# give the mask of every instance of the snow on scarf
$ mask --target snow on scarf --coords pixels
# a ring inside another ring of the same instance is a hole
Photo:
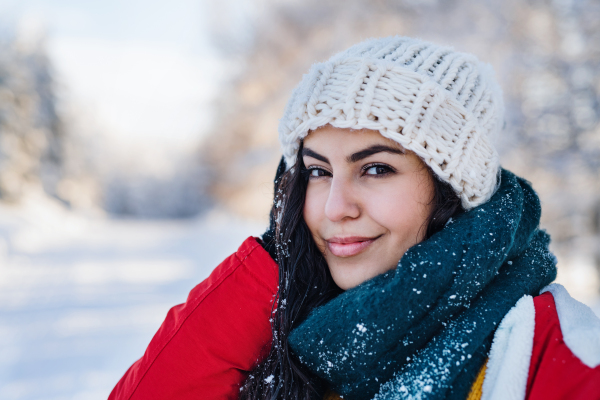
[[[548,249],[549,235],[538,229],[541,210],[538,197],[527,182],[502,169],[500,188],[488,202],[459,216],[431,238],[414,246],[405,253],[395,270],[379,276],[343,293],[328,303],[314,310],[304,322],[291,333],[289,342],[295,354],[315,373],[327,381],[331,389],[349,399],[465,399],[476,374],[484,362],[495,330],[502,318],[523,294],[535,295],[556,277],[556,260]]]

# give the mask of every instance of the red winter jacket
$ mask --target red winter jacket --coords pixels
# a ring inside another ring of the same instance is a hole
[[[117,384],[108,400],[237,399],[240,385],[262,356],[266,355],[271,341],[270,314],[278,283],[278,266],[255,238],[250,237],[207,278],[191,291],[186,303],[173,307],[150,343],[143,357],[134,363]],[[485,398],[541,400],[558,399],[600,399],[600,320],[585,306],[570,297],[561,285],[551,285],[545,293],[532,299],[527,295],[508,313],[496,332],[483,384],[483,394]]]
[[[565,290],[554,287],[562,292],[548,291],[534,298],[535,312],[535,323],[526,390],[526,400],[564,399],[575,400],[600,400],[600,321],[587,307],[571,298]],[[561,316],[557,311],[557,307],[563,307]],[[582,317],[580,321],[572,321]],[[562,330],[566,330],[564,336]]]
[[[217,267],[208,278],[195,287],[190,293],[186,303],[173,307],[150,343],[143,357],[134,363],[120,380],[109,396],[109,400],[162,400],[169,399],[186,400],[237,399],[240,385],[248,373],[257,363],[257,356],[266,356],[271,340],[270,312],[278,283],[278,266],[255,238],[250,237],[244,241],[236,253],[230,256]]]

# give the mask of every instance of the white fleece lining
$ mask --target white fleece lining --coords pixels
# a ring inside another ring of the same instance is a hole
[[[504,317],[495,333],[487,364],[486,373],[482,388],[482,400],[524,400],[526,393],[526,388],[532,351],[535,323],[535,309],[532,296],[524,295]]]
[[[549,292],[553,295],[564,341],[574,355],[578,357],[584,364],[593,369],[600,364],[600,320],[589,307],[571,297],[565,288],[559,284],[552,284],[542,289],[541,293]]]

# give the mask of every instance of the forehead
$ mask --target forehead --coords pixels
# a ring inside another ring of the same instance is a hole
[[[304,146],[314,150],[320,149],[322,151],[333,151],[347,153],[353,152],[368,147],[375,145],[383,145],[402,150],[404,150],[402,146],[396,142],[381,135],[379,131],[367,129],[362,129],[338,128],[330,125],[326,125],[310,132],[304,140]]]

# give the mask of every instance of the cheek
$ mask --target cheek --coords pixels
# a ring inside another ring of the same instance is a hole
[[[303,217],[313,237],[318,244],[318,235],[319,227],[323,217],[324,211],[324,204],[321,199],[317,191],[313,189],[309,186],[307,189],[303,211]]]
[[[370,216],[381,225],[388,229],[395,240],[408,240],[414,243],[423,240],[426,229],[425,224],[429,216],[431,207],[430,202],[432,193],[427,184],[424,184],[424,190],[421,190],[413,184],[409,185],[400,185],[393,187],[389,190],[376,196],[370,196]]]

